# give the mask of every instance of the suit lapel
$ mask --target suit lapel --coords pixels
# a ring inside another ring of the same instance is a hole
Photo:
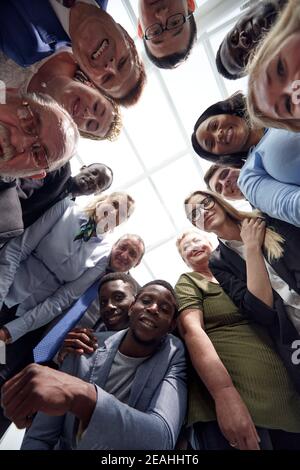
[[[119,347],[120,343],[127,332],[127,330],[124,330],[115,334],[114,334],[105,340],[104,345],[98,348],[94,356],[94,361],[92,365],[90,377],[89,381],[97,385],[102,388],[104,387],[110,372],[114,358],[116,354]]]

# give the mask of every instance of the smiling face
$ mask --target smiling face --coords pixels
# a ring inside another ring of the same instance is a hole
[[[135,302],[129,310],[130,322],[130,327],[133,336],[138,343],[146,345],[158,345],[163,337],[173,329],[175,325],[175,320],[174,316],[176,311],[176,303],[174,298],[169,290],[162,286],[155,284],[144,287],[138,295]]]
[[[128,311],[135,299],[132,286],[122,280],[115,280],[113,281],[108,281],[101,286],[99,294],[99,300],[101,317],[106,327],[110,331],[118,331],[128,327],[129,321]]]
[[[240,169],[229,167],[221,167],[216,170],[212,176],[209,181],[209,185],[212,191],[216,192],[226,198],[232,200],[236,200],[245,199],[239,188],[237,184],[238,179],[240,174]]]
[[[168,20],[169,25],[172,29],[163,31],[162,33],[151,39],[147,40],[147,46],[152,55],[158,58],[164,57],[176,53],[184,52],[189,42],[191,29],[189,20],[177,27],[178,21],[178,17],[172,16],[180,14],[186,17],[189,9],[187,0],[139,0],[139,20],[143,34],[147,33],[152,30],[155,30],[153,25],[158,24],[165,28]]]
[[[58,101],[69,113],[73,118],[79,129],[92,135],[103,138],[106,136],[112,124],[115,113],[112,103],[96,89],[74,80],[68,77],[59,77],[59,94]]]
[[[245,120],[237,116],[228,114],[222,114],[210,117],[200,124],[196,132],[196,138],[200,146],[207,151],[216,155],[226,155],[234,153],[243,152],[248,150],[247,145],[250,135],[249,128]]]
[[[226,70],[232,75],[243,76],[244,74],[244,70],[249,60],[250,54],[257,45],[263,34],[271,27],[278,15],[278,0],[274,0],[267,2],[260,2],[249,10],[236,24],[232,30],[228,33],[221,46],[220,51],[220,55],[221,61]]]
[[[204,236],[195,232],[189,232],[184,236],[180,242],[179,246],[179,250],[181,255],[185,262],[192,270],[197,272],[197,270],[207,264],[212,250],[212,246],[208,239]]]
[[[45,176],[44,170],[58,161],[67,156],[70,158],[74,151],[77,134],[73,123],[67,117],[58,106],[51,106],[27,100],[29,107],[25,105],[23,100],[14,96],[12,99],[8,98],[7,104],[0,104],[0,175],[20,177],[42,174]]]
[[[101,192],[107,189],[111,185],[112,181],[112,173],[108,167],[103,164],[98,164],[96,163],[86,167],[81,168],[80,172],[73,178],[73,182],[72,191],[73,196],[84,195],[88,195],[93,194],[97,192]]]
[[[113,246],[111,252],[111,257],[110,266],[114,271],[127,272],[134,267],[138,265],[143,255],[144,248],[140,240],[134,237],[127,237],[119,239]]]
[[[227,217],[226,213],[223,209],[212,197],[205,194],[194,194],[189,200],[188,206],[190,211],[188,217],[194,226],[201,230],[204,230],[208,232],[212,232],[218,235],[219,229],[221,229],[226,221]],[[212,208],[205,210],[200,205],[204,200],[207,204],[208,198],[215,202],[213,204],[211,203],[207,206]]]
[[[285,40],[278,51],[264,64],[259,73],[256,80],[254,94],[256,105],[263,114],[268,117],[277,120],[300,120],[300,57],[299,53],[300,47],[300,33],[294,33]]]
[[[127,95],[134,87],[138,80],[140,75],[140,71],[137,65],[137,60],[129,43],[121,27],[104,11],[94,6],[81,4],[80,9],[81,15],[78,21],[74,22],[73,27],[70,31],[74,56],[82,69],[94,83],[98,87],[103,90],[110,96],[116,98],[120,98]]]

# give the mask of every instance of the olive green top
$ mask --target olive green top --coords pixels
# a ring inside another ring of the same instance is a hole
[[[248,319],[240,314],[237,308],[220,286],[207,280],[200,273],[192,272],[181,275],[177,283],[175,289],[179,305],[179,311],[192,308],[199,309],[203,312],[205,329],[219,356],[228,371],[235,386],[246,404],[256,426],[272,429],[279,429],[291,432],[300,432],[300,398],[289,378],[283,363],[274,348],[273,343],[266,329]],[[215,420],[216,416],[213,401],[204,385],[193,370],[189,374],[189,401],[188,424]]]

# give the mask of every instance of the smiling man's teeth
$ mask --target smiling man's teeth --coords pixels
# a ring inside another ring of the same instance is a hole
[[[148,326],[152,328],[156,327],[154,326],[156,325],[152,322],[146,319],[143,319],[142,322]]]
[[[100,56],[101,56],[104,51],[105,51],[108,46],[108,40],[103,40],[99,48],[92,54],[92,59],[96,59]]]

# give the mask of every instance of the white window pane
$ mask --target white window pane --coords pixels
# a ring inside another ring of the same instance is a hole
[[[115,142],[103,141],[100,142],[87,139],[80,139],[79,152],[78,152],[86,165],[96,162],[100,162],[108,165],[113,170],[114,178],[111,189],[122,186],[137,177],[143,173],[143,168],[133,151],[124,133],[121,133],[120,137]],[[73,163],[76,167],[77,163]]]
[[[185,226],[187,221],[184,210],[184,199],[193,191],[204,187],[202,175],[195,165],[192,159],[197,157],[186,155],[177,161],[169,165],[165,168],[156,172],[153,176],[153,181],[171,215],[175,222],[177,227]],[[169,184],[165,184],[167,180]]]
[[[135,268],[131,270],[130,269],[130,273],[135,280],[142,286],[153,279],[152,273],[147,269],[146,265],[142,261],[140,265],[139,265]]]
[[[127,32],[133,38],[137,36],[137,31],[132,22],[126,11],[126,10],[121,0],[109,0],[108,5],[107,12],[113,17],[116,22],[120,23]]]
[[[178,279],[181,274],[189,270],[181,258],[177,250],[176,245],[176,236],[172,240],[162,245],[158,248],[146,254],[145,259],[156,279],[162,279],[166,280],[174,286]]]
[[[126,232],[135,233],[139,234],[143,239],[147,247],[156,243],[166,234],[174,233],[174,228],[157,195],[148,180],[144,179],[139,183],[130,187],[127,192],[136,200],[135,211],[129,220],[126,225]]]
[[[143,157],[145,165],[150,168],[159,164],[163,161],[169,158],[174,154],[184,150],[186,145],[166,97],[163,92],[156,74],[152,72],[148,74],[148,82],[141,99],[135,107],[126,114],[126,128],[135,145],[137,150]]]
[[[221,99],[221,94],[219,90],[211,67],[203,46],[200,44],[195,47],[186,63],[182,64],[174,74],[174,70],[163,70],[162,75],[167,85],[168,90],[177,109],[183,124],[189,137],[192,133],[194,125],[200,114],[209,106],[214,102]]]

